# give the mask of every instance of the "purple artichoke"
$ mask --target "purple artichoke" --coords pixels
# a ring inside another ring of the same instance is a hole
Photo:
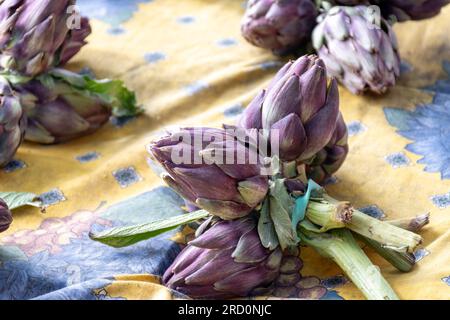
[[[68,9],[75,4],[75,0],[9,0],[0,2],[0,49],[2,53],[1,62],[2,67],[25,76],[33,77],[42,73],[53,67],[66,62],[85,44],[84,39],[90,32],[87,19],[82,19],[81,30],[70,30],[68,24],[74,14]]]
[[[332,79],[331,84],[327,87],[327,73],[323,62],[314,55],[300,57],[297,61],[287,63],[277,74],[267,90],[260,93],[250,104],[238,122],[238,127],[245,129],[263,129],[270,132],[270,142],[272,146],[279,145],[280,159],[284,161],[290,161],[297,160],[301,161],[308,160],[327,145],[332,137],[339,115],[339,100],[338,87],[336,81]]]
[[[163,283],[170,288],[194,298],[205,299],[221,299],[237,297],[244,297],[261,292],[270,287],[279,274],[282,257],[282,253],[279,248],[274,251],[270,251],[262,246],[258,233],[255,220],[251,217],[247,217],[236,220],[216,222],[189,244],[179,255],[163,276]]]
[[[8,82],[3,77],[0,80],[0,167],[4,166],[13,158],[23,139],[27,122],[19,99],[13,92]]]
[[[331,177],[343,164],[348,154],[349,149],[348,144],[348,134],[347,127],[341,114],[340,116],[337,125],[331,140],[330,141],[327,146],[317,153],[313,160],[307,167],[306,172],[309,178],[320,184],[324,183],[326,179]]]
[[[396,20],[401,22],[411,20],[418,20],[427,19],[435,16],[440,13],[442,7],[443,7],[450,3],[450,0],[372,0],[371,2],[380,6],[383,16],[387,18],[394,17]]]
[[[4,200],[0,198],[0,233],[5,231],[8,229],[12,222],[12,216],[11,212],[8,207],[8,206]]]
[[[81,75],[60,69],[53,69],[52,71],[24,84],[18,84],[13,87],[19,92],[28,120],[28,125],[25,138],[26,140],[43,144],[53,144],[68,141],[94,132],[107,122],[112,114],[119,116],[134,115],[139,111],[137,107],[134,94],[127,90],[120,81],[96,80],[86,75]]]
[[[381,18],[381,27],[375,25],[376,18],[367,16],[369,12],[365,6],[343,7],[332,7],[319,18],[320,22],[313,32],[313,44],[319,56],[325,63],[330,76],[335,77],[353,93],[360,94],[367,90],[380,94],[385,92],[389,87],[395,85],[396,79],[400,73],[400,60],[396,37],[392,29],[386,21]]]
[[[245,39],[254,45],[262,48],[269,49],[279,54],[284,54],[299,48],[307,42],[313,29],[318,12],[312,0],[250,0],[241,24],[241,31]]]
[[[157,162],[161,164],[167,172],[163,177],[167,184],[171,187],[188,201],[203,209],[226,220],[239,218],[248,215],[254,208],[258,206],[265,197],[268,191],[268,180],[266,176],[261,175],[261,162],[251,149],[237,141],[234,135],[222,129],[202,128],[186,128],[172,133],[154,142],[147,148],[149,152]],[[240,162],[235,160],[241,156],[246,156]],[[182,153],[182,159],[175,158]]]

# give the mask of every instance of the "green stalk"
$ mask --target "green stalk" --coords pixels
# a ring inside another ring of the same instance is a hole
[[[391,249],[385,248],[377,242],[362,236],[356,235],[359,239],[368,245],[373,249],[381,256],[399,270],[403,272],[409,272],[414,267],[415,263],[415,258],[413,254],[409,253],[403,253],[395,251]],[[423,227],[429,223],[429,213],[412,218],[407,218],[394,220],[390,220],[386,221],[388,223],[409,231],[416,232],[420,231]]]
[[[304,228],[300,227],[300,237],[305,244],[314,248],[322,255],[335,261],[342,269],[356,286],[360,289],[367,299],[372,300],[398,300],[399,298],[382,275],[377,267],[372,263],[359,246],[349,230],[343,229],[338,229],[334,230],[329,233],[316,233]]]
[[[350,222],[352,217],[352,209],[349,203],[345,202],[341,202],[336,205],[325,201],[321,201],[317,199],[310,199],[307,207],[306,214],[309,220],[318,225],[321,226],[320,232],[325,232],[331,229],[343,228],[346,227],[346,223]]]
[[[345,222],[345,227],[360,235],[378,242],[384,247],[400,252],[407,252],[412,253],[415,249],[422,241],[422,237],[410,231],[403,229],[391,224],[379,220],[369,216],[357,210],[352,208],[352,215],[350,220]],[[322,196],[323,198],[321,202],[325,201],[337,207],[341,206],[343,203],[335,199],[324,193]],[[314,222],[315,217],[310,216],[307,211],[306,216]],[[317,199],[311,199],[311,201],[317,201]],[[329,212],[330,216],[333,212]]]
[[[381,256],[388,262],[400,271],[407,272],[411,271],[415,264],[415,258],[413,254],[409,253],[404,253],[395,251],[391,249],[384,248],[380,243],[371,239],[355,234],[357,238],[365,243]]]

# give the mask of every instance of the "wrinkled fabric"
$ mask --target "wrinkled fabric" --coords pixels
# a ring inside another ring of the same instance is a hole
[[[146,146],[168,126],[206,126],[220,127],[222,123],[234,124],[243,109],[270,81],[276,72],[285,62],[268,51],[253,47],[241,38],[239,27],[244,8],[241,1],[171,0],[104,0],[100,1],[78,0],[82,11],[91,17],[93,33],[88,39],[89,44],[68,64],[71,70],[91,69],[98,78],[120,78],[135,91],[146,113],[138,118],[114,119],[94,134],[61,145],[43,146],[27,142],[23,144],[10,164],[0,171],[0,191],[26,191],[41,194],[49,206],[45,214],[32,207],[13,211],[14,220],[9,229],[0,235],[0,299],[175,299],[186,297],[160,285],[160,277],[193,234],[196,224],[126,248],[114,249],[88,239],[88,231],[145,222],[184,213],[184,201],[164,185],[152,163],[147,161]],[[325,187],[332,196],[352,202],[368,214],[387,219],[396,219],[431,212],[431,223],[423,229],[424,244],[416,253],[417,265],[411,273],[400,273],[370,250],[365,250],[402,299],[448,299],[450,295],[450,156],[450,49],[450,7],[445,7],[441,15],[429,20],[399,24],[394,27],[403,59],[401,76],[396,86],[383,96],[354,96],[340,86],[341,109],[349,130],[350,153],[345,163]],[[271,297],[318,299],[363,299],[362,295],[346,278],[338,267],[309,248],[302,247],[282,265],[280,277],[275,282]]]

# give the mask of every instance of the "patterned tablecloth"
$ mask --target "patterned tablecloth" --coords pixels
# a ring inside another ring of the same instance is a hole
[[[243,1],[173,0],[78,0],[82,11],[91,17],[94,31],[87,45],[69,67],[76,70],[86,67],[92,69],[98,77],[121,78],[136,92],[146,111],[144,115],[137,118],[114,120],[93,135],[63,145],[47,146],[25,143],[10,164],[0,172],[0,191],[27,191],[42,195],[49,207],[45,215],[32,208],[15,211],[13,226],[0,236],[0,299],[153,299],[169,299],[179,296],[159,285],[159,276],[167,268],[189,236],[183,229],[124,249],[114,249],[89,240],[88,231],[115,226],[144,222],[184,212],[182,200],[162,183],[148,165],[145,145],[165,127],[171,125],[197,125],[220,126],[223,122],[232,123],[248,102],[270,79],[283,62],[270,53],[251,46],[240,37],[239,25],[244,9]],[[423,230],[424,246],[416,252],[418,264],[414,271],[403,275],[369,250],[366,250],[402,299],[450,299],[450,61],[450,6],[439,16],[431,20],[395,25],[403,59],[401,80],[387,95],[356,97],[341,87],[341,107],[349,127],[351,151],[347,161],[327,188],[336,197],[349,200],[376,217],[398,218],[431,212],[431,224]],[[295,276],[295,285],[285,286],[279,280],[274,296],[291,297],[329,299],[358,299],[363,297],[336,265],[307,248],[302,248],[299,258],[303,263],[301,275]]]

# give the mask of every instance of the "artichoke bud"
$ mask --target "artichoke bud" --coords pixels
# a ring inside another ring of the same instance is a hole
[[[155,141],[147,147],[152,158],[163,167],[166,172],[163,176],[164,181],[172,188],[189,202],[215,215],[227,220],[239,218],[247,215],[262,202],[268,191],[268,177],[262,174],[262,161],[260,157],[237,139],[233,134],[226,130],[209,128],[185,128],[170,133],[166,136]]]
[[[137,106],[134,94],[124,87],[122,82],[117,80],[97,80],[89,76],[77,74],[66,70],[54,69],[50,72],[42,75],[25,83],[15,84],[14,88],[19,94],[27,114],[28,124],[25,140],[45,144],[53,144],[68,141],[94,132],[106,123],[113,114],[117,116],[130,115],[135,115],[141,111]]]
[[[313,1],[307,0],[294,0],[290,1],[268,0],[250,0],[247,5],[247,8],[241,23],[241,31],[244,38],[249,42],[255,46],[271,50],[277,54],[285,54],[302,48],[308,40],[316,19],[318,13]]]
[[[50,0],[46,1],[30,0],[16,0],[14,1],[1,1],[0,6],[0,45],[2,52],[1,66],[5,69],[25,76],[34,77],[43,73],[54,67],[65,63],[71,58],[86,44],[85,39],[90,33],[89,21],[85,18],[81,19],[80,29],[70,30],[67,24],[70,18],[69,8],[75,4],[75,0]]]
[[[287,63],[277,74],[264,94],[260,93],[250,104],[238,121],[238,126],[248,130],[253,125],[260,125],[266,132],[270,132],[270,141],[272,146],[279,146],[279,158],[283,161],[291,161],[295,160],[304,161],[312,157],[329,143],[336,126],[339,113],[339,98],[337,85],[335,81],[327,82],[327,72],[323,61],[314,55],[304,56],[293,62]]]
[[[368,6],[343,7],[337,6],[322,14],[320,21],[313,32],[313,44],[320,58],[325,62],[329,75],[337,79],[354,94],[361,94],[366,91],[370,91],[380,94],[386,92],[388,88],[394,86],[397,78],[400,74],[400,57],[398,51],[396,36],[390,25],[385,19],[368,14]]]
[[[279,248],[272,251],[263,247],[258,234],[256,220],[251,216],[230,221],[218,220],[212,222],[209,220],[205,222],[206,227],[201,226],[203,232],[185,248],[166,271],[163,277],[163,283],[170,288],[194,298],[213,299],[221,299],[248,296],[270,286],[278,276],[282,259],[282,253]]]

